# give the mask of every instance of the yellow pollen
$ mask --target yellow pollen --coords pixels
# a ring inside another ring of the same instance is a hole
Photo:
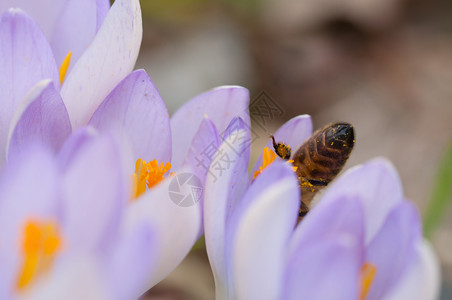
[[[17,290],[23,290],[31,280],[51,267],[55,257],[61,249],[61,238],[59,234],[57,225],[52,222],[41,222],[34,220],[30,220],[25,223],[23,234],[23,242],[22,246],[23,256],[23,266],[21,271],[17,280]]]
[[[265,147],[263,151],[262,162],[262,166],[259,167],[259,170],[255,171],[253,178],[254,179],[268,166],[273,163],[277,156],[275,152],[267,147]],[[295,161],[291,160],[287,160],[287,163],[292,163]],[[292,168],[295,172],[297,169],[297,167],[293,166]]]
[[[135,172],[132,176],[133,185],[131,190],[134,192],[133,199],[137,198],[146,191],[146,187],[149,189],[155,186],[165,178],[164,175],[171,169],[171,164],[168,162],[164,165],[162,161],[158,164],[157,160],[146,162],[141,158],[136,161],[136,165]]]
[[[377,270],[376,266],[368,262],[366,262],[363,266],[361,270],[361,280],[360,278],[361,288],[359,300],[365,300],[372,284]]]
[[[62,85],[64,81],[66,73],[69,67],[72,53],[70,50],[67,55],[63,61],[60,67],[59,72],[60,80],[60,84]]]

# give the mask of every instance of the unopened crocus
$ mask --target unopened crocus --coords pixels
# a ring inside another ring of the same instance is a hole
[[[423,240],[420,220],[415,206],[404,198],[400,181],[392,165],[386,159],[376,159],[349,170],[335,180],[303,220],[297,225],[297,219],[300,202],[299,184],[291,165],[278,159],[266,165],[263,169],[240,194],[233,192],[234,187],[231,183],[244,168],[239,165],[244,163],[225,142],[219,149],[236,160],[215,183],[211,177],[207,178],[204,217],[206,246],[215,281],[217,299],[354,299],[358,300],[397,299],[436,299],[439,285],[438,263],[428,244]],[[296,149],[312,132],[310,117],[301,116],[291,120],[276,132],[275,137]]]

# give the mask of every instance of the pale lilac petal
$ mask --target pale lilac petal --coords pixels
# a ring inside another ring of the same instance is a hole
[[[177,267],[193,246],[202,230],[201,225],[201,209],[199,201],[190,206],[181,206],[176,204],[170,197],[170,186],[172,182],[180,174],[193,173],[189,170],[182,170],[171,177],[166,179],[158,185],[137,199],[127,207],[125,223],[125,229],[129,232],[134,229],[137,223],[146,222],[151,222],[155,228],[158,238],[153,249],[158,256],[156,265],[152,271],[153,275],[147,287],[150,288],[166,277],[171,272]],[[188,184],[180,187],[180,193],[186,195],[190,192]]]
[[[71,65],[76,62],[83,52],[89,45],[104,19],[110,7],[109,0],[82,0],[72,1],[50,0],[4,0],[0,2],[0,12],[12,7],[16,7],[22,9],[34,19],[44,33],[51,46],[58,65],[60,65],[68,51],[72,51]]]
[[[46,300],[53,299],[78,300],[82,299],[87,300],[112,299],[108,297],[108,289],[102,276],[102,267],[99,263],[100,260],[88,255],[81,256],[69,257],[60,263],[53,266],[49,273],[44,276],[21,295],[20,299]]]
[[[222,138],[223,141],[227,141],[229,147],[234,150],[238,161],[236,164],[232,178],[229,184],[230,188],[228,193],[230,199],[240,199],[245,192],[250,182],[248,174],[248,168],[250,156],[251,136],[250,126],[240,116],[232,119],[230,123],[223,133]],[[232,212],[234,202],[229,202],[230,206],[228,209],[229,213]],[[218,152],[218,158],[221,162],[222,157],[222,153]]]
[[[211,120],[205,117],[200,125],[200,126],[194,137],[184,162],[182,166],[189,167],[202,183],[205,183],[206,177],[211,163],[220,145],[220,138],[215,126]]]
[[[292,156],[301,145],[304,141],[312,135],[312,121],[310,115],[301,115],[291,119],[282,125],[274,134],[275,140],[277,143],[280,142],[290,146],[292,150]],[[258,170],[261,165],[262,167],[262,155],[261,153],[254,166],[251,173],[251,177],[257,169]],[[268,136],[268,141],[266,146],[273,150],[274,150],[271,138]]]
[[[72,158],[79,153],[83,147],[90,144],[95,137],[99,134],[94,128],[90,127],[85,127],[75,131],[65,142],[62,147],[57,156],[58,164],[61,170],[65,170],[68,166],[68,165],[72,163]]]
[[[433,250],[428,242],[424,240],[415,245],[416,256],[405,275],[391,293],[383,298],[385,300],[398,300],[402,299],[419,300],[434,300],[439,299],[440,283],[440,267],[439,262]]]
[[[387,216],[392,209],[404,199],[400,179],[396,171],[391,163],[385,159],[378,158],[370,161],[362,165],[350,169],[338,178],[327,188],[325,193],[321,200],[323,202],[328,202],[337,198],[338,195],[343,195],[347,197],[357,197],[362,201],[364,208],[364,212],[366,223],[365,227],[366,231],[365,236],[366,245],[370,242],[383,224]]]
[[[234,277],[237,290],[236,299],[280,299],[283,292],[288,243],[293,231],[296,221],[299,204],[299,189],[297,181],[292,178],[287,178],[268,187],[263,193],[258,200],[252,203],[238,226],[233,255]]]
[[[49,36],[47,36],[49,40],[57,62],[60,65],[70,50],[72,53],[71,62],[69,69],[74,65],[93,40],[109,9],[109,4],[107,0],[79,0],[75,1],[65,1],[59,12]]]
[[[40,143],[47,146],[56,153],[70,134],[72,130],[67,112],[63,102],[59,94],[50,80],[44,80],[37,84],[27,95],[21,103],[16,112],[11,123],[10,134],[7,147],[8,155],[11,159],[11,155],[17,155],[25,151],[31,144]]]
[[[181,107],[171,118],[172,140],[173,149],[172,164],[174,168],[179,168],[184,160],[186,156],[194,135],[197,131],[205,115],[214,123],[221,136],[231,120],[235,117],[240,117],[249,125],[248,105],[249,101],[249,93],[247,89],[235,86],[226,86],[214,89],[199,95],[192,99]]]
[[[122,214],[129,195],[128,182],[123,171],[120,154],[114,141],[108,136],[100,136],[87,140],[85,145],[72,144],[79,148],[70,152],[72,155],[64,170],[61,187],[61,196],[63,200],[62,209],[64,216],[64,234],[67,238],[68,248],[72,251],[86,251],[105,250],[116,237],[119,220]]]
[[[26,94],[35,84],[44,79],[49,79],[53,80],[56,89],[59,90],[59,76],[55,61],[50,47],[42,32],[30,17],[20,10],[15,9],[7,11],[0,15],[0,97],[0,165],[5,157],[6,148],[6,144],[10,122],[17,107],[22,99]]]
[[[230,192],[232,188],[230,184],[234,176],[237,176],[237,170],[243,170],[243,160],[238,159],[240,151],[240,147],[236,149],[230,147],[229,142],[236,138],[235,135],[231,135],[221,145],[218,150],[222,157],[227,158],[222,161],[218,160],[211,164],[207,177],[205,188],[204,215],[204,225],[206,248],[209,259],[215,280],[217,294],[225,294],[229,293],[228,288],[230,287],[227,281],[227,266],[225,254],[225,230],[227,218],[230,213],[231,208],[235,206],[236,199],[231,197]],[[230,162],[230,164],[226,164],[225,160]],[[220,171],[220,167],[225,169]],[[248,174],[245,170],[243,174]],[[238,134],[242,134],[239,130]]]
[[[7,294],[12,291],[15,286],[15,281],[19,275],[21,260],[20,255],[22,251],[21,245],[23,236],[23,230],[26,222],[30,220],[60,222],[57,203],[58,199],[58,174],[56,164],[49,151],[40,148],[30,147],[28,152],[23,154],[19,159],[11,163],[4,169],[0,179],[0,217],[2,224],[0,238],[0,265],[2,266],[0,286],[0,298],[5,299],[12,298]]]
[[[160,96],[158,91],[151,79],[144,70],[137,70],[130,74],[118,84],[96,111],[90,121],[90,125],[102,131],[111,131],[115,132],[124,139],[129,141],[135,160],[141,158],[147,161],[158,159],[156,161],[171,162],[171,137],[169,116],[164,103]]]
[[[367,248],[366,260],[376,266],[377,271],[368,295],[366,300],[373,300],[382,299],[385,294],[398,284],[403,275],[413,262],[415,255],[415,244],[422,240],[421,231],[421,223],[417,212],[414,206],[408,201],[404,201],[395,207],[389,215],[380,230]]]
[[[347,197],[342,195],[338,195],[336,200],[328,203],[321,200],[317,205],[313,207],[307,215],[303,219],[297,227],[291,241],[290,253],[295,256],[305,244],[308,244],[318,239],[327,239],[344,233],[354,237],[360,244],[364,248],[364,223],[365,225],[363,205],[359,199],[352,197]]]
[[[69,114],[73,128],[77,128],[86,124],[102,101],[124,77],[132,71],[139,51],[142,35],[142,25],[140,5],[138,0],[117,0],[112,6],[96,36],[88,48],[79,59],[67,77],[62,88],[61,93]]]
[[[283,181],[292,180],[297,186],[297,180],[295,174],[288,164],[281,162],[275,162],[267,168],[254,180],[238,203],[236,203],[235,207],[229,209],[230,216],[227,221],[226,227],[224,256],[225,255],[226,270],[228,278],[228,285],[232,288],[234,285],[234,278],[232,272],[232,254],[235,244],[236,233],[241,225],[241,222],[248,210],[248,209],[254,202],[259,201],[262,196],[265,195],[270,187]],[[291,216],[287,216],[287,221],[292,220],[294,221],[292,228],[295,226],[295,219],[298,214],[297,209],[293,209]],[[297,203],[299,203],[299,193],[297,193]]]
[[[353,237],[343,233],[336,236],[332,236],[327,239],[318,239],[312,243],[306,244],[300,248],[297,256],[291,258],[288,262],[288,268],[285,275],[285,287],[283,296],[278,299],[294,300],[298,299],[321,300],[329,299],[342,300],[358,299],[359,285],[359,276],[361,267],[360,254],[360,247]]]
[[[138,299],[140,295],[148,289],[148,283],[159,255],[155,251],[158,247],[156,243],[158,239],[156,236],[157,233],[151,224],[147,221],[139,224],[126,235],[121,237],[118,241],[119,245],[114,248],[112,255],[109,259],[109,264],[105,270],[105,278],[107,278],[108,284],[112,293],[108,299]]]
[[[19,8],[24,11],[33,18],[45,35],[48,41],[50,37],[61,10],[64,6],[66,1],[56,0],[42,0],[38,1],[34,0],[2,0],[0,3],[0,13],[10,8]]]

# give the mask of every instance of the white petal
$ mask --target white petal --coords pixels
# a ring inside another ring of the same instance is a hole
[[[86,124],[98,106],[119,82],[133,69],[140,47],[142,35],[142,23],[140,6],[138,0],[117,0],[112,6],[95,38],[89,47],[79,59],[66,79],[62,87],[61,93],[69,114],[73,128],[77,128]]]

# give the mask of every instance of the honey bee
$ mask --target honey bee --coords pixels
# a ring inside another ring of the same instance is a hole
[[[308,139],[303,143],[293,156],[293,165],[298,168],[296,171],[299,182],[301,194],[301,200],[299,212],[299,217],[302,218],[308,213],[311,202],[315,194],[329,184],[337,175],[342,169],[350,155],[355,143],[353,125],[346,123],[337,123],[335,124],[330,124],[318,130]],[[283,143],[276,143],[275,138],[271,136],[276,154],[287,161],[291,155],[291,147]]]

